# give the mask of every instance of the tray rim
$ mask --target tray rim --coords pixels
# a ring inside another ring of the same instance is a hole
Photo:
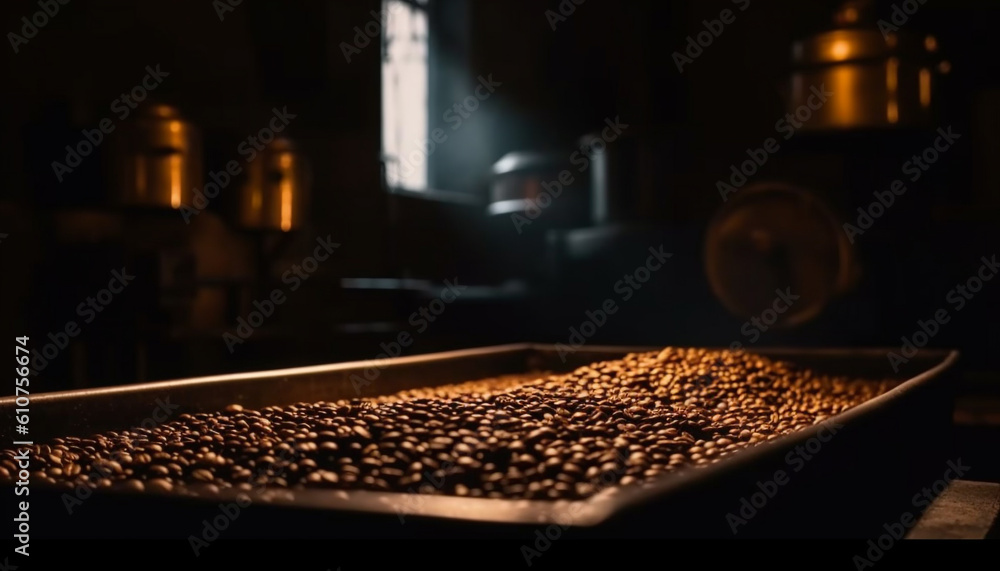
[[[540,500],[473,498],[453,496],[359,490],[308,489],[304,490],[269,489],[246,492],[228,489],[202,495],[195,489],[185,493],[157,493],[102,490],[105,494],[140,498],[177,499],[195,498],[207,502],[229,501],[245,495],[262,504],[309,510],[330,510],[422,518],[436,518],[483,523],[540,525],[556,524],[565,525],[564,515],[569,508],[575,511],[571,526],[594,527],[633,506],[676,493],[694,482],[749,465],[773,451],[774,447],[791,448],[816,436],[823,427],[821,423],[740,452],[725,459],[700,468],[691,468],[656,478],[643,487],[622,488],[613,484],[594,496],[580,500]],[[150,382],[122,386],[40,393],[31,396],[33,401],[59,401],[82,397],[106,396],[148,390],[167,390],[180,386],[224,384],[230,382],[300,376],[364,368],[374,361],[368,360]],[[936,363],[884,393],[832,418],[845,425],[874,413],[881,407],[926,384],[954,366],[961,356],[956,349],[921,349],[919,354]],[[556,344],[515,343],[391,358],[383,360],[394,366],[510,352],[556,352]],[[822,356],[883,357],[894,348],[832,348],[754,347],[747,352],[782,358]],[[585,345],[585,351],[608,354],[609,360],[628,353],[658,351],[664,347],[643,346]],[[399,510],[400,504],[415,498],[420,506]],[[0,407],[14,404],[14,397],[0,399]],[[60,488],[44,486],[56,492]]]
[[[266,380],[281,377],[293,377],[364,368],[375,362],[387,363],[387,367],[466,357],[473,357],[502,352],[535,351],[556,351],[556,344],[548,343],[523,342],[378,359],[357,360],[318,365],[235,373],[229,373],[144,382],[112,386],[32,393],[29,399],[44,402],[49,400],[88,396],[108,396],[154,390],[168,389],[181,386],[185,387],[251,380]],[[771,354],[803,354],[827,356],[864,354],[870,356],[883,355],[898,348],[884,347],[842,348],[827,347],[813,348],[801,348],[781,346],[769,347],[762,346],[746,349],[748,353]],[[627,353],[657,351],[669,346],[591,345],[583,345],[585,351],[614,353],[623,351]],[[959,358],[959,351],[954,349],[924,349],[919,350],[922,355],[944,355],[950,366]],[[14,405],[17,396],[0,396],[0,407]],[[728,350],[722,347],[696,347],[708,350]],[[915,379],[910,376],[907,381]]]

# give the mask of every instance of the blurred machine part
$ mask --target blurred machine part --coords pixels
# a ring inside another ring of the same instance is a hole
[[[762,184],[752,188],[743,189],[720,210],[709,224],[705,244],[705,267],[711,290],[729,311],[741,318],[749,318],[772,306],[779,291],[796,300],[778,316],[775,325],[788,327],[800,324],[818,315],[832,298],[847,291],[857,280],[859,272],[851,245],[832,212],[816,194],[796,187],[773,184]]]
[[[507,153],[493,165],[487,212],[493,216],[520,214],[532,221],[542,218],[544,210],[544,227],[572,227],[586,224],[589,218],[588,207],[587,185],[574,176],[577,169],[571,165],[568,153],[522,151]]]
[[[647,220],[661,220],[666,215],[658,209],[662,201],[663,188],[657,184],[660,176],[670,167],[669,156],[661,146],[666,138],[657,139],[642,131],[638,124],[633,130],[620,134],[609,140],[600,133],[589,133],[579,140],[580,149],[586,149],[591,171],[591,218],[595,224],[600,225]]]
[[[813,35],[793,44],[792,53],[793,65],[788,112],[794,114],[804,106],[813,112],[807,121],[802,121],[803,128],[809,130],[833,130],[903,126],[926,126],[930,120],[932,105],[938,97],[937,76],[948,71],[951,65],[939,57],[937,40],[933,35],[919,36],[905,29],[891,30],[875,23],[873,1],[851,0],[843,4],[834,16],[836,28]],[[837,94],[827,102],[817,105],[816,90]]]
[[[832,17],[833,27],[793,43],[786,120],[795,127],[768,166],[768,177],[742,189],[719,208],[705,232],[704,268],[711,292],[731,314],[747,320],[772,306],[779,290],[797,297],[787,310],[779,314],[775,326],[793,328],[817,317],[837,299],[861,290],[862,261],[872,258],[872,251],[887,247],[871,236],[856,248],[840,225],[857,217],[857,208],[871,203],[873,192],[881,190],[900,174],[900,166],[937,125],[935,115],[941,99],[940,75],[948,72],[949,64],[941,58],[935,36],[916,33],[912,27],[888,26],[876,17],[874,1],[850,0],[841,3]],[[898,278],[889,268],[863,264],[868,281],[893,284]],[[843,313],[859,312],[871,293],[862,293],[846,301],[855,309]],[[926,191],[907,195],[907,206],[915,206],[934,194]],[[884,225],[906,224],[906,217],[898,217]],[[920,184],[928,186],[933,180],[929,177]]]

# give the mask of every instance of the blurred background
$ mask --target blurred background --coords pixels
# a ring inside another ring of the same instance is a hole
[[[966,407],[957,412],[968,425],[997,422],[1000,281],[985,281],[998,248],[1000,125],[1000,4],[973,1],[770,1],[454,0],[41,2],[17,0],[0,7],[7,37],[0,173],[0,251],[5,326],[9,335],[30,335],[35,392],[354,360],[523,341],[636,345],[901,347],[903,341],[962,350]],[[940,309],[949,317],[937,329],[927,324]],[[606,299],[616,310],[600,319]],[[411,343],[393,346],[405,331]]]

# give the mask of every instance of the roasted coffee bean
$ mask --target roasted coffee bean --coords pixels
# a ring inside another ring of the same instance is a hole
[[[198,469],[191,472],[191,477],[195,480],[203,482],[210,482],[214,480],[214,475],[209,470],[203,469]]]
[[[134,492],[140,492],[144,491],[145,487],[144,483],[142,481],[135,479],[128,479],[114,486],[117,489]]]
[[[167,480],[163,479],[152,479],[147,481],[146,481],[144,486],[146,491],[157,492],[171,492],[174,486]]]
[[[94,468],[97,470],[103,475],[107,477],[110,476],[122,474],[122,466],[117,461],[111,460],[100,460],[94,463]]]
[[[825,376],[750,354],[698,349],[669,348],[596,363],[563,374],[511,376],[407,391],[375,398],[271,406],[252,411],[235,404],[218,413],[185,414],[154,427],[108,432],[87,438],[67,437],[30,447],[31,464],[40,485],[107,487],[136,491],[168,492],[188,490],[203,496],[228,487],[249,491],[253,486],[389,490],[492,498],[581,499],[610,487],[640,484],[678,471],[704,466],[746,449],[822,422],[895,386],[894,380],[875,381]],[[17,475],[16,450],[0,450],[0,480],[9,481]]]

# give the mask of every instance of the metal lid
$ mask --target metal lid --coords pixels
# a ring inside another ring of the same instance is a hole
[[[506,154],[493,164],[491,168],[491,174],[498,176],[522,172],[533,172],[550,168],[555,164],[556,160],[552,154],[535,151],[515,151]]]

